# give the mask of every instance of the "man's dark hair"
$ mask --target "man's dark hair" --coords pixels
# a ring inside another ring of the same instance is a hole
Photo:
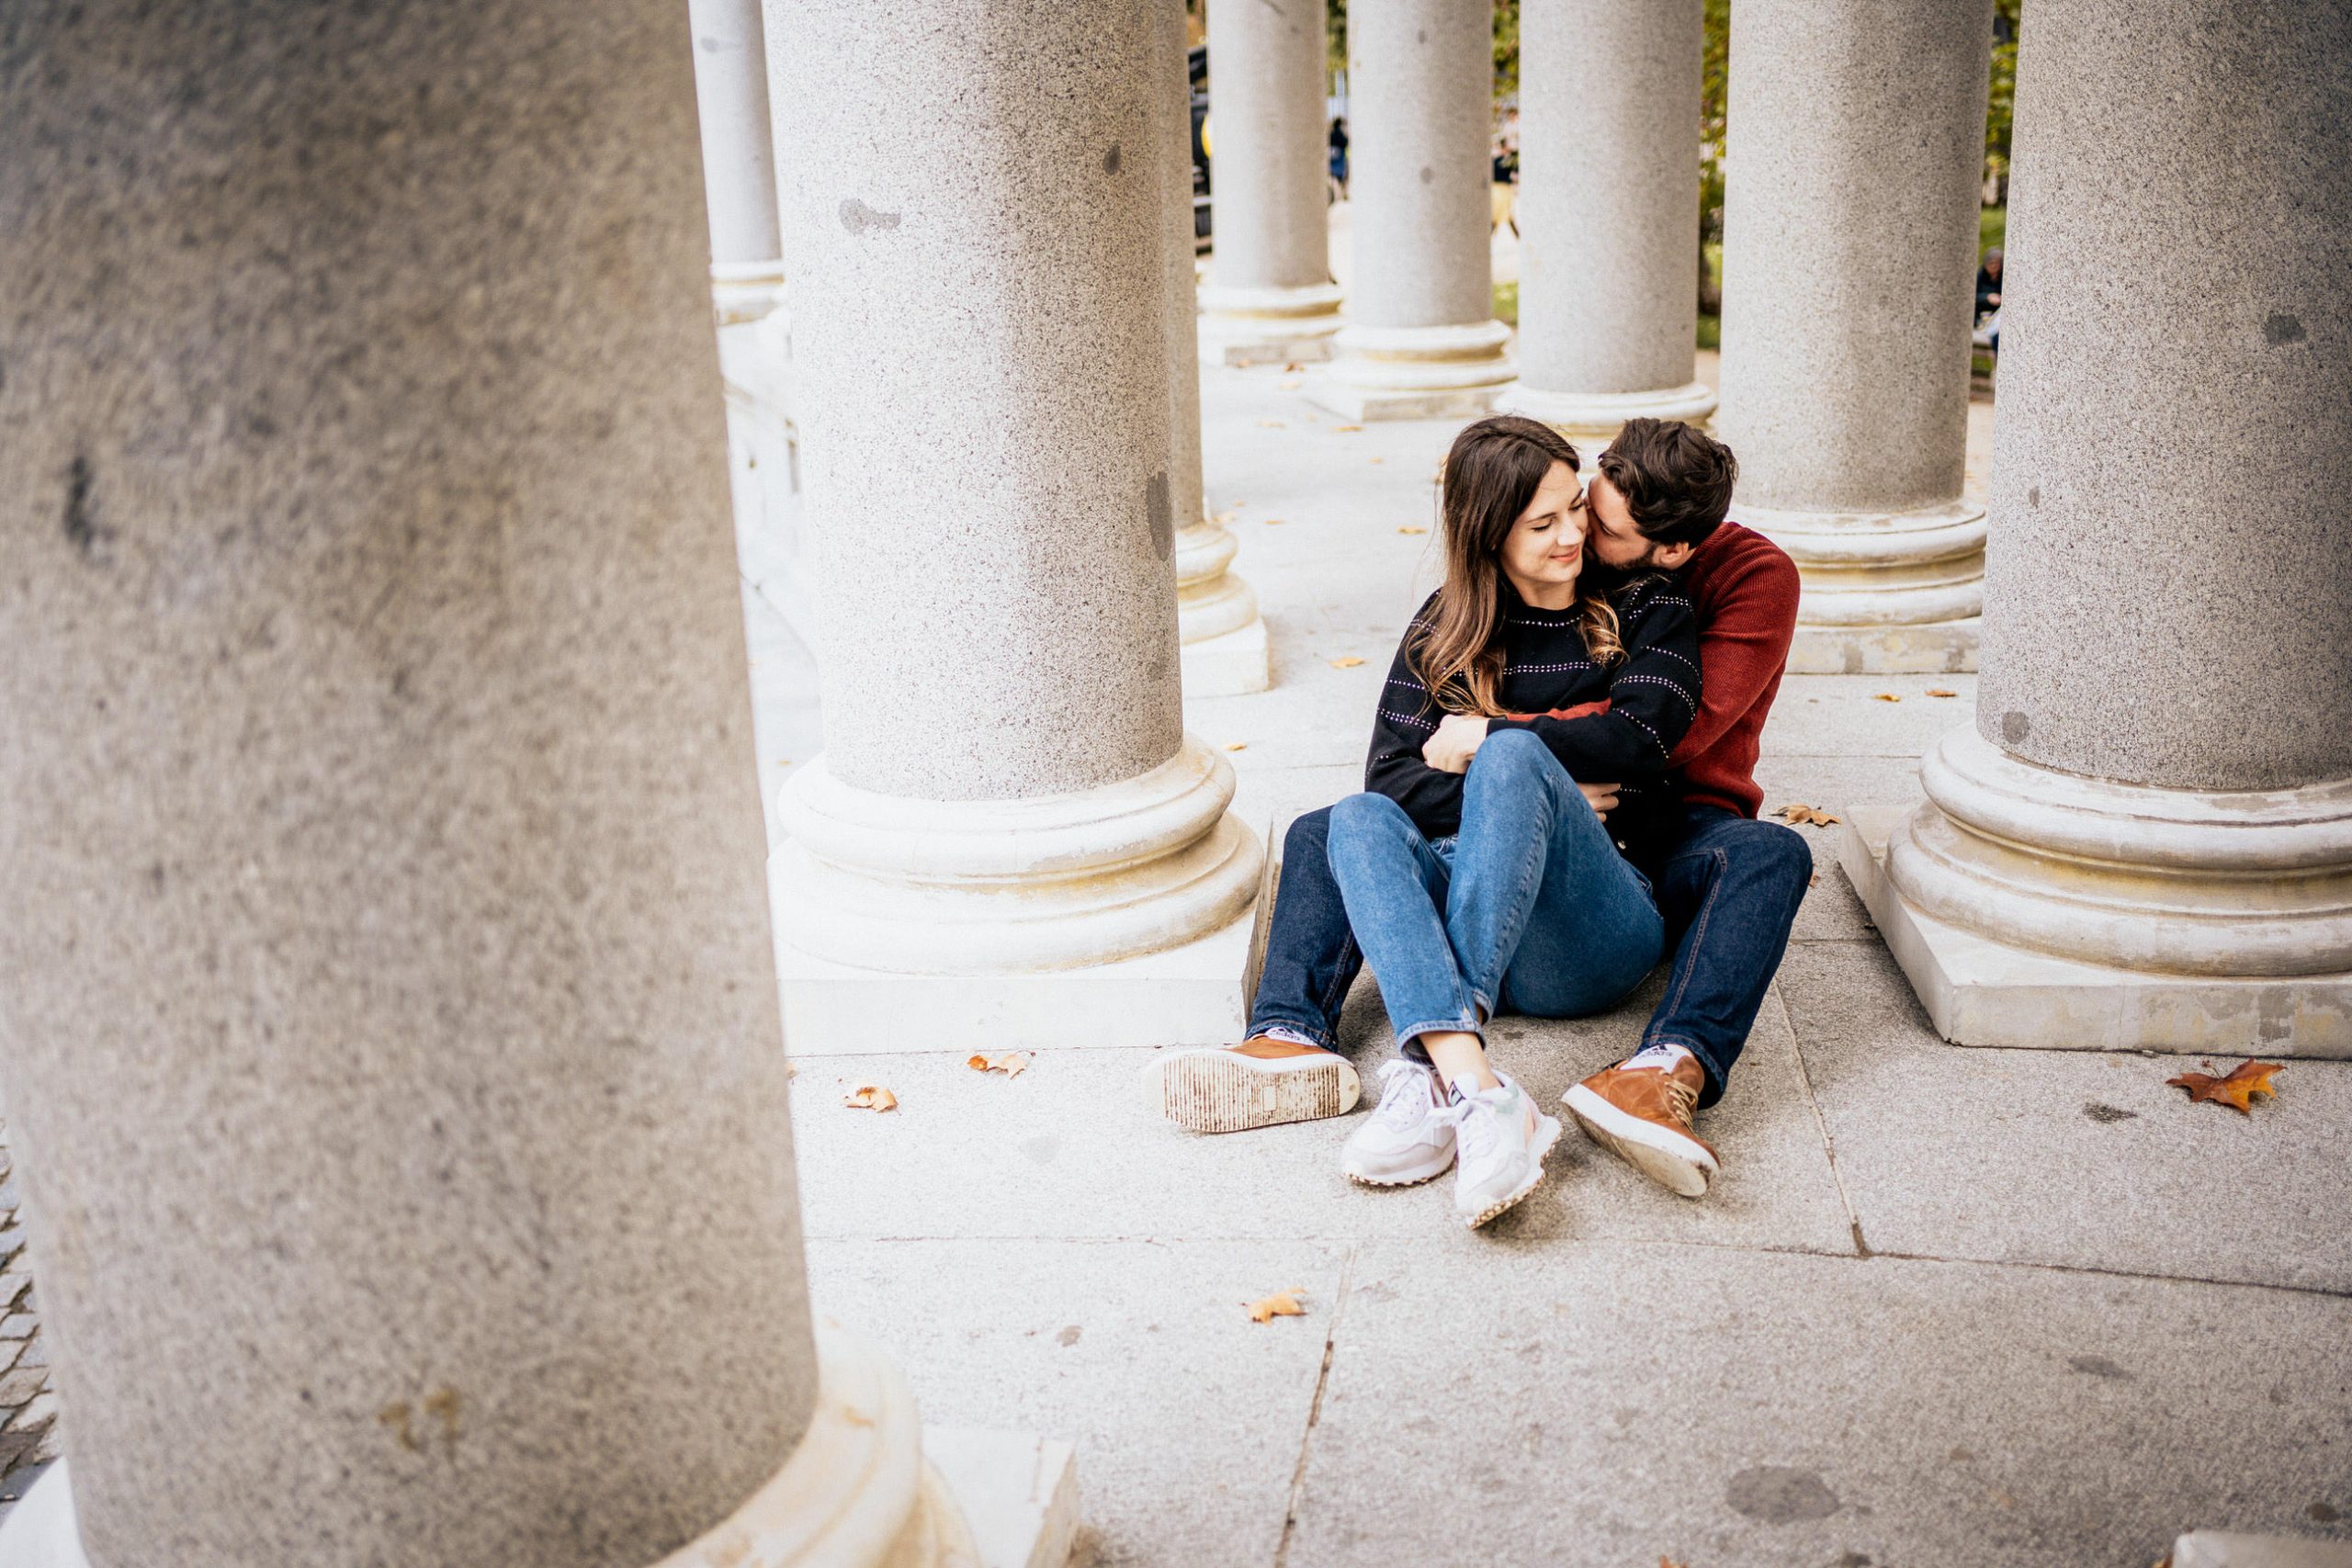
[[[1624,497],[1634,522],[1646,538],[1662,545],[1702,543],[1726,516],[1738,468],[1731,450],[1686,423],[1641,417],[1629,420],[1598,460],[1598,468]]]

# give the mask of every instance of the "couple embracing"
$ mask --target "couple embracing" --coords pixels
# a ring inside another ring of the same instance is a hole
[[[1263,964],[1245,1040],[1232,1047],[1170,1053],[1147,1067],[1147,1085],[1160,1113],[1193,1132],[1225,1132],[1345,1114],[1360,1098],[1357,1069],[1333,1048],[1340,1008],[1360,967],[1372,967],[1400,1052],[1381,1069],[1378,1106],[1344,1141],[1346,1176],[1367,1186],[1411,1185],[1455,1170],[1455,1213],[1476,1228],[1532,1193],[1563,1124],[1487,1058],[1484,1032],[1498,1011],[1567,1018],[1610,1010],[1669,955],[1671,976],[1637,1053],[1566,1090],[1564,1105],[1588,1134],[1679,1195],[1703,1196],[1719,1161],[1694,1129],[1695,1111],[1719,1099],[1777,966],[1813,870],[1809,848],[1790,828],[1757,819],[1758,739],[1793,637],[1799,577],[1788,557],[1760,535],[1724,520],[1736,471],[1730,451],[1686,423],[1630,420],[1585,480],[1575,447],[1545,424],[1496,415],[1462,431],[1441,473],[1445,581],[1408,626],[1377,705],[1363,791],[1290,827]]]

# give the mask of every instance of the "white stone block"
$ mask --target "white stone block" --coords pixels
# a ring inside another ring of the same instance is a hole
[[[1070,1442],[1027,1434],[987,1429],[925,1426],[922,1441],[925,1457],[959,1506],[979,1552],[978,1568],[1063,1568],[1071,1556],[1080,1520],[1075,1448]]]
[[[2352,1568],[2352,1542],[2301,1538],[2199,1531],[2178,1536],[2170,1556],[2171,1568]]]
[[[1262,619],[1252,619],[1249,624],[1227,633],[1181,645],[1182,674],[1184,693],[1187,698],[1238,695],[1265,691],[1272,682],[1268,631]]]
[[[1801,674],[1917,673],[1959,673],[1977,671],[1980,616],[1961,619],[1905,625],[1833,626],[1799,624],[1788,660],[1787,671]]]

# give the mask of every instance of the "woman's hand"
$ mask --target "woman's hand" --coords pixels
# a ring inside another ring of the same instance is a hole
[[[1453,773],[1465,773],[1472,759],[1486,737],[1488,720],[1485,717],[1449,714],[1442,717],[1437,729],[1425,743],[1422,751],[1425,761],[1433,769]]]

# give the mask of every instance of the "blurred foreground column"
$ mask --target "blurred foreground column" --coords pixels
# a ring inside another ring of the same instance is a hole
[[[2273,0],[2090,0],[2032,12],[2020,44],[2009,300],[1994,472],[1984,658],[1975,726],[1947,737],[1924,762],[1928,804],[1901,824],[1869,825],[1846,843],[1846,863],[1941,1032],[1960,1043],[2352,1056],[2352,537],[2343,502],[2352,484],[2352,14]]]
[[[1720,435],[1738,455],[1741,479],[1732,514],[1786,547],[1804,578],[1798,630],[1788,668],[1800,671],[1939,671],[1974,669],[1984,585],[1984,508],[1963,498],[1970,345],[1993,0],[1740,0],[1731,24]]]
[[[1200,297],[1199,355],[1210,365],[1325,360],[1340,323],[1340,289],[1331,277],[1326,121],[1326,11],[1324,0],[1287,0],[1281,6],[1241,0],[1210,6],[1208,16],[1210,176],[1213,250]],[[1191,265],[1190,107],[1185,125],[1186,265]]]
[[[774,157],[760,0],[690,0],[689,8],[720,370],[725,389],[730,479],[739,559],[744,581],[772,604],[813,651],[816,636],[798,483],[798,455],[790,389],[790,323],[778,240]]]
[[[1484,413],[1516,372],[1506,353],[1510,330],[1493,317],[1491,270],[1492,8],[1479,0],[1381,0],[1351,8],[1349,17],[1352,267],[1347,324],[1337,336],[1335,362],[1310,374],[1306,390],[1315,402],[1352,419],[1431,418]]]
[[[1148,0],[1152,36],[1150,110],[1155,116],[1168,240],[1163,257],[1170,418],[1172,504],[1178,524],[1175,555],[1183,694],[1188,697],[1239,694],[1266,689],[1270,675],[1267,633],[1252,587],[1227,568],[1239,548],[1232,534],[1208,515],[1204,494],[1199,350],[1194,268],[1191,102],[1183,0]]]
[[[1050,0],[767,0],[798,376],[808,401],[805,474],[818,548],[825,750],[785,785],[775,878],[788,1023],[797,1051],[936,1050],[1015,1043],[1215,1043],[1238,1028],[1250,907],[1263,862],[1259,840],[1227,814],[1235,782],[1227,759],[1182,731],[1177,604],[1178,484],[1173,477],[1165,189],[1153,0],[1083,8]]]
[[[674,16],[622,0],[175,8],[87,0],[12,17],[20,73],[0,99],[6,374],[0,389],[0,1070],[57,1365],[68,1457],[0,1532],[0,1563],[310,1568],[675,1568],[690,1562],[935,1564],[971,1542],[924,1458],[906,1385],[870,1348],[809,1323],[713,367],[688,42]]]
[[[1697,310],[1702,12],[1701,0],[1628,5],[1622,0],[1525,0],[1521,12],[1521,273],[1517,355],[1521,378],[1499,396],[1496,407],[1552,423],[1578,445],[1589,465],[1630,417],[1703,422],[1716,406],[1713,389],[1693,379]]]

